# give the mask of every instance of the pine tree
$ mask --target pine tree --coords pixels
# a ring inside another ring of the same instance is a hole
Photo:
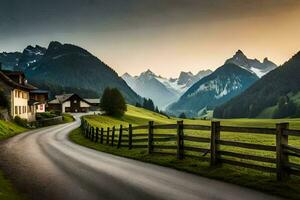
[[[179,118],[184,119],[186,119],[186,117],[185,113],[181,113],[179,116]]]

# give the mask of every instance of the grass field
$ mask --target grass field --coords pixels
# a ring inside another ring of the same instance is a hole
[[[253,188],[274,194],[295,199],[300,199],[300,193],[299,189],[300,183],[300,178],[294,178],[284,183],[277,182],[274,174],[267,173],[239,167],[224,165],[220,168],[209,169],[209,163],[193,158],[186,158],[183,160],[178,160],[173,156],[153,154],[155,155],[148,155],[146,149],[135,149],[129,150],[125,148],[118,149],[97,143],[91,142],[80,135],[80,128],[70,134],[70,139],[79,144],[102,151],[126,157],[153,163],[174,168],[217,179]],[[139,108],[129,106],[125,116],[121,118],[114,118],[106,116],[87,116],[85,117],[93,126],[106,128],[114,126],[118,127],[119,125],[128,126],[129,123],[134,126],[139,125],[146,125],[151,119],[157,124],[164,124],[175,123],[179,119],[174,118],[170,118]],[[232,120],[221,120],[221,125],[253,127],[274,127],[277,122],[289,122],[292,129],[300,129],[300,119],[294,119],[274,120],[270,119],[236,119]],[[271,135],[245,134],[239,133],[221,132],[221,139],[246,142],[250,143],[275,145],[275,136]],[[263,151],[252,150],[232,147],[221,147],[225,150],[263,156],[274,158],[276,154]],[[201,135],[201,137],[210,137],[210,131],[185,131],[185,135]],[[211,121],[197,120],[192,120],[188,119],[183,122],[189,124],[193,124],[210,125]],[[300,138],[289,137],[289,143],[296,146],[300,147]],[[205,148],[209,148],[209,144],[201,143],[185,142],[185,145],[197,145]],[[263,166],[272,166],[273,164],[266,164]],[[299,162],[299,160],[294,159],[295,162]],[[188,152],[186,154],[194,154]]]

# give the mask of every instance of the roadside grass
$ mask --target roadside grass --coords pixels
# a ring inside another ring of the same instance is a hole
[[[13,122],[0,120],[0,140],[2,140],[6,139],[15,135],[23,132],[29,129],[27,129],[18,125]]]
[[[70,114],[64,113],[63,116],[63,123],[67,123],[72,122],[75,120],[73,116]]]
[[[225,164],[220,168],[209,168],[209,163],[195,158],[191,158],[187,157],[183,160],[177,160],[175,156],[157,154],[147,155],[147,149],[135,149],[129,150],[123,147],[119,149],[110,146],[92,142],[81,135],[81,129],[76,129],[70,135],[71,140],[81,145],[101,151],[125,157],[170,167],[208,177],[217,179],[263,191],[272,194],[294,199],[300,199],[300,178],[294,177],[290,180],[286,182],[277,182],[274,174],[267,173],[239,167],[231,166]],[[130,122],[133,126],[142,125],[146,125],[151,120],[158,124],[163,124],[176,123],[176,121],[182,119],[171,118],[143,109],[128,105],[128,110],[122,118],[114,118],[107,116],[90,115],[83,117],[93,126],[101,128],[116,126],[117,129],[121,123],[126,128]],[[276,123],[283,122],[290,122],[290,129],[300,129],[300,119],[234,119],[232,120],[221,120],[221,125],[251,127],[267,127],[274,128]],[[269,145],[275,145],[275,136],[271,135],[247,134],[243,133],[221,132],[221,139],[235,141]],[[275,153],[264,151],[221,146],[221,150],[231,151],[245,154],[265,156],[266,157],[275,158]],[[184,135],[197,135],[203,137],[210,137],[210,131],[203,131],[185,130]],[[184,119],[184,124],[191,124],[210,125],[211,122],[206,120],[198,120]],[[209,148],[209,144],[205,143],[198,143],[185,141],[185,146],[196,146],[205,148]],[[274,164],[251,161],[235,158],[229,158],[235,160],[258,164],[270,167],[275,167]],[[300,139],[295,137],[289,137],[289,144],[300,147]],[[175,135],[176,130],[155,130],[155,134],[166,133],[174,133]],[[185,151],[186,154],[199,156],[199,153]],[[300,163],[300,159],[292,158],[291,162]],[[144,133],[148,130],[142,130],[138,132],[134,130],[134,134]],[[163,144],[175,145],[177,142],[164,142]],[[163,143],[156,142],[158,145]]]
[[[9,180],[5,178],[5,177],[1,170],[0,173],[0,199],[7,200],[22,200],[26,199],[26,198],[17,192]],[[13,122],[6,121],[0,120],[0,141],[16,135],[23,132],[29,130],[25,128],[20,126],[19,126]]]

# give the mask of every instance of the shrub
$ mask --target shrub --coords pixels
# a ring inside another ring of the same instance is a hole
[[[18,116],[17,115],[14,119],[14,122],[20,126],[24,127],[28,127],[28,123],[26,119],[23,119]]]
[[[124,98],[118,89],[114,88],[110,89],[111,88],[106,88],[104,91],[104,92],[100,101],[100,107],[106,114],[111,116],[115,116],[119,117],[124,115],[125,111],[127,111],[127,108],[126,103]]]
[[[186,117],[185,113],[181,113],[179,116],[179,118],[184,119],[186,119]]]

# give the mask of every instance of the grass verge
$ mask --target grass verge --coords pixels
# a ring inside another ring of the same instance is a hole
[[[0,171],[0,199],[7,200],[22,200],[26,199],[25,197],[18,193],[9,180],[5,178],[4,174]],[[23,132],[29,130],[25,128],[20,126],[19,126],[13,122],[5,121],[0,120],[0,141],[16,135]]]

